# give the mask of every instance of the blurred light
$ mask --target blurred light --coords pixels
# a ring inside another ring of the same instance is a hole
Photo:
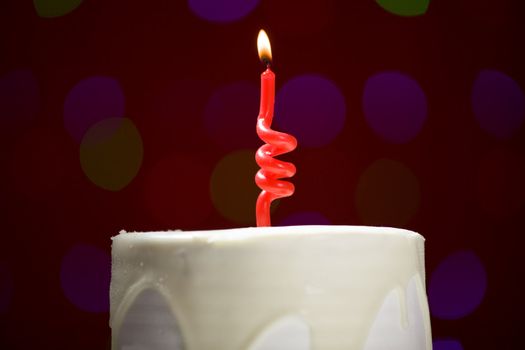
[[[278,226],[308,225],[330,225],[331,223],[324,215],[318,212],[307,211],[305,212],[301,212],[295,213],[287,217],[280,222]]]
[[[434,340],[433,345],[433,350],[463,350],[463,348],[461,344],[458,340],[448,339],[444,339],[442,340]]]
[[[425,94],[417,82],[411,78],[403,74],[396,72],[383,72],[370,77],[367,81],[365,86],[363,98],[363,108],[367,122],[374,132],[389,142],[398,144],[408,142],[415,138],[421,130],[427,116],[427,102]]]
[[[298,140],[299,146],[316,147],[325,146],[334,140],[344,127],[346,116],[346,104],[343,94],[333,81],[319,75],[301,75],[286,82],[277,94],[275,121],[281,130],[295,136]]]
[[[208,133],[215,143],[228,149],[233,149],[251,147],[256,147],[263,143],[257,137],[255,130],[258,112],[259,102],[259,89],[253,84],[245,82],[235,82],[217,89],[207,102],[204,113],[204,123]]]
[[[401,16],[417,16],[425,14],[427,11],[429,6],[430,0],[375,0],[382,8],[391,13]]]
[[[418,180],[411,170],[404,165],[396,161],[387,159],[382,159],[375,162],[364,171],[359,180],[356,191],[356,206],[363,223],[371,225],[388,226],[405,226],[416,213],[420,203],[420,188]]]
[[[246,16],[255,9],[259,2],[259,0],[188,0],[189,7],[197,16],[203,19],[214,22],[231,22],[239,20]]]
[[[432,315],[438,318],[449,320],[458,319],[466,316],[473,312],[480,304],[484,297],[487,285],[487,277],[483,264],[474,252],[470,251],[458,251],[445,258],[437,267],[431,276],[429,286],[429,302]]]
[[[60,271],[60,279],[62,288],[65,295],[70,302],[83,311],[92,312],[107,312],[109,309],[109,292],[111,261],[109,254],[98,248],[91,245],[81,244],[77,244],[70,249],[63,258]]]
[[[257,197],[261,190],[256,186],[254,178],[258,168],[255,162],[255,150],[241,150],[230,153],[217,163],[211,177],[210,188],[212,201],[218,212],[228,219],[235,223],[250,225],[255,225],[255,205]]]
[[[172,229],[194,229],[198,226],[211,214],[212,208],[208,187],[210,172],[205,166],[205,162],[196,155],[190,155],[173,154],[157,162],[147,175],[145,185],[145,203],[152,217],[167,228]]]
[[[82,2],[82,0],[33,0],[35,8],[37,13],[40,17],[49,18],[59,17],[69,13],[76,9]]]
[[[141,137],[139,132],[132,121],[126,118],[111,118],[99,122],[91,127],[86,133],[80,145],[80,162],[85,175],[96,185],[107,190],[116,191],[120,190],[129,184],[137,174],[141,166],[143,157],[143,146]]]
[[[6,73],[0,78],[0,132],[8,134],[23,126],[27,126],[35,117],[38,111],[40,103],[40,96],[39,87],[37,82],[31,71],[27,70],[17,70]]]
[[[102,120],[110,118],[119,118],[124,116],[125,100],[120,84],[115,79],[108,77],[97,76],[87,78],[77,83],[67,95],[64,105],[64,119],[65,127],[74,139],[80,142],[88,129],[96,123]]]
[[[509,138],[516,134],[521,127],[525,117],[525,98],[523,92],[518,84],[510,77],[500,72],[492,70],[483,70],[479,74],[473,86],[471,98],[472,108],[477,121],[482,129],[493,136],[499,139],[504,139]]]

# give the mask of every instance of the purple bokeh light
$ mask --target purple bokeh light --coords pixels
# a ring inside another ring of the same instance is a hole
[[[25,125],[33,119],[38,111],[40,103],[40,98],[39,87],[37,82],[31,71],[27,70],[16,70],[7,73],[0,77],[0,124],[1,128],[10,133],[12,132],[11,127],[16,127]]]
[[[525,115],[525,98],[523,92],[518,84],[512,78],[501,72],[492,70],[483,70],[479,74],[473,85],[471,98],[472,108],[477,121],[482,129],[499,139],[505,139],[514,135],[522,125]]]
[[[318,212],[310,211],[302,212],[292,214],[279,222],[279,226],[307,225],[330,225],[331,223],[324,215]]]
[[[429,285],[429,302],[432,315],[441,319],[451,320],[461,318],[466,316],[475,310],[480,304],[484,297],[487,285],[487,277],[483,264],[474,252],[470,251],[459,251],[450,255],[443,260],[432,274]]]
[[[8,311],[11,301],[13,293],[13,281],[11,273],[7,266],[0,264],[0,314],[6,313]]]
[[[110,274],[111,258],[106,252],[94,246],[82,244],[79,244],[72,247],[63,258],[60,274],[61,285],[67,299],[81,310],[89,312],[105,312],[109,310],[109,294]]]
[[[463,348],[460,342],[456,340],[452,339],[443,339],[441,340],[435,340],[433,343],[433,350],[463,350]]]
[[[206,20],[214,22],[232,22],[243,18],[256,8],[260,0],[188,0],[189,7],[197,16]]]
[[[221,87],[214,92],[207,103],[204,112],[204,122],[206,130],[215,143],[228,149],[247,148],[254,148],[263,143],[258,138],[255,130],[259,104],[259,89],[252,83],[242,82],[237,82]]]
[[[363,108],[368,125],[374,130],[374,132],[389,142],[399,144],[408,142],[415,138],[421,130],[427,117],[427,100],[425,94],[417,82],[410,77],[398,72],[383,72],[374,75],[368,79],[365,85],[363,97]]]
[[[74,86],[67,96],[64,105],[64,119],[65,127],[74,139],[80,142],[85,133],[91,126],[100,121],[109,118],[123,117],[125,108],[125,98],[120,85],[114,78],[101,76],[85,78]]]
[[[344,96],[334,82],[320,75],[302,75],[287,81],[279,91],[276,98],[275,122],[282,131],[292,134],[297,138],[300,146],[319,147],[327,145],[340,133],[344,126],[346,115],[346,105]]]

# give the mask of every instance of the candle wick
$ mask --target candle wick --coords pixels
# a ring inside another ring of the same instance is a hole
[[[270,68],[271,64],[271,60],[270,59],[266,57],[262,57],[261,60],[266,66],[266,68]]]

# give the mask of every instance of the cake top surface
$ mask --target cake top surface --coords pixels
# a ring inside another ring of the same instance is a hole
[[[112,240],[146,240],[151,241],[160,240],[189,241],[202,239],[211,242],[234,241],[270,237],[284,237],[297,236],[356,235],[371,234],[381,236],[397,236],[404,238],[414,238],[425,239],[421,235],[413,231],[403,229],[387,227],[357,226],[337,225],[306,225],[302,226],[260,227],[254,227],[227,229],[192,231],[172,230],[162,231],[128,232],[124,230],[120,231],[119,235],[112,237]]]

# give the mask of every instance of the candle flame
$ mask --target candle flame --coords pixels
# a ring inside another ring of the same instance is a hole
[[[267,64],[271,63],[272,59],[271,47],[270,42],[268,36],[262,28],[259,32],[257,40],[257,44],[259,57],[262,62],[266,64]]]

